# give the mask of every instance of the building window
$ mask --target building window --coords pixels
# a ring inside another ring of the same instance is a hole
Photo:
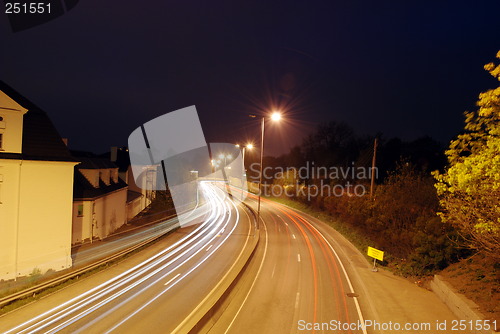
[[[78,217],[83,217],[83,205],[78,205],[78,209],[77,211],[78,213],[77,212]]]

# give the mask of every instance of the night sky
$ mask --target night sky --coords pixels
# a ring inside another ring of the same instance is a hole
[[[126,145],[129,134],[141,124],[165,113],[196,104],[207,142],[258,142],[259,122],[248,114],[261,115],[274,109],[283,110],[285,120],[280,124],[269,124],[266,136],[266,153],[274,155],[284,153],[322,122],[331,120],[348,122],[359,134],[383,133],[385,138],[398,136],[408,140],[427,135],[446,143],[463,128],[463,111],[473,109],[479,93],[499,84],[483,69],[483,65],[492,61],[500,47],[500,0],[474,1],[355,1],[179,1],[81,0],[78,5],[60,18],[28,30],[13,33],[4,14],[0,12],[0,78],[46,111],[63,137],[69,137],[70,148],[103,153],[113,146]]]

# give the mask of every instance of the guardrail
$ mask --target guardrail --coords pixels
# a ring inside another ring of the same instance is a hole
[[[118,259],[156,240],[175,229],[177,226],[174,222],[171,227],[167,228],[164,233],[159,234],[140,242],[139,243],[93,263],[57,277],[37,285],[1,298],[0,299],[0,308],[17,300],[29,297],[48,288],[56,286],[65,282],[66,281],[81,275],[98,267]],[[163,222],[173,218],[173,216],[164,219]]]

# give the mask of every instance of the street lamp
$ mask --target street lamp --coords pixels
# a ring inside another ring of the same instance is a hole
[[[253,149],[253,144],[249,143],[249,144],[242,146],[238,144],[234,145],[237,147],[241,149],[242,151],[242,159],[243,173],[243,177],[247,177],[246,176],[245,159],[245,155],[246,149]],[[241,199],[243,202],[243,182],[241,185]],[[243,180],[245,178],[242,178],[242,179]]]
[[[224,168],[227,164],[227,159],[231,160],[232,159],[232,155],[230,154],[226,155],[223,153],[222,152],[219,156],[219,159],[221,159],[217,161],[225,160],[224,161]]]
[[[240,148],[242,152],[242,159],[243,171],[243,175],[246,175],[245,160],[245,155],[246,149],[253,149],[253,144],[249,143],[249,144],[242,146],[238,144],[235,145],[235,147]]]
[[[261,146],[260,165],[259,186],[258,206],[257,219],[257,229],[259,229],[260,221],[261,196],[263,168],[263,164],[264,146],[265,118],[267,117],[263,116],[261,122]],[[281,118],[281,114],[278,112],[272,112],[274,113],[270,117],[272,121],[279,121]]]

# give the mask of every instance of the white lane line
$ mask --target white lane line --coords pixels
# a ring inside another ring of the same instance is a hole
[[[268,234],[266,225],[264,221],[261,216],[262,227],[263,226],[264,227],[266,239],[265,244],[263,257],[256,274],[254,279],[244,299],[235,315],[224,333],[224,334],[228,333],[231,327],[241,311],[249,296],[252,291],[257,280],[261,272],[266,257],[268,246]]]
[[[300,296],[300,292],[297,292],[296,297],[295,305],[295,309],[297,309],[299,305]]]
[[[285,225],[288,226],[288,223],[285,222]],[[279,217],[279,216],[278,215],[278,217]]]
[[[165,285],[165,286],[172,282],[174,280],[182,274],[179,273],[171,279],[163,285]]]
[[[301,262],[301,259],[300,254],[297,254],[298,263],[299,262]]]
[[[213,244],[209,246],[206,250],[207,252],[212,248]]]
[[[204,258],[193,267],[181,277],[181,279],[174,283],[174,284],[163,291],[136,310],[120,322],[104,333],[106,334],[110,333],[120,326],[125,322],[148,306],[153,302],[160,297],[176,284],[180,282],[184,277],[186,277],[200,266],[223,245],[233,232],[238,224],[239,220],[239,213],[236,209],[236,222],[229,233],[225,237],[214,249],[208,256]],[[211,291],[214,291],[231,271],[236,264],[243,253],[249,238],[250,233],[247,234],[247,238],[240,253],[238,257],[231,267],[225,275],[219,282],[218,285]],[[187,317],[173,332],[178,332],[178,328],[182,327],[184,323],[189,319]],[[194,313],[200,306],[205,303],[208,296],[195,308]],[[228,225],[231,217],[228,217],[225,226]],[[214,236],[210,241],[210,242],[214,240]],[[126,299],[123,303],[128,301]],[[232,205],[236,208],[235,204]],[[250,226],[248,231],[250,232]]]
[[[248,230],[246,239],[244,244],[237,258],[229,269],[224,276],[220,279],[218,283],[201,302],[199,305],[194,308],[192,313],[187,317],[174,329],[173,333],[178,333],[180,328],[183,328],[188,321],[192,318],[192,314],[196,314],[201,306],[206,304],[207,300],[213,295],[213,292],[220,288],[220,286],[236,265],[237,262],[239,261],[243,254],[250,238],[251,226],[251,222],[248,226]],[[237,216],[237,220],[239,223],[239,211],[233,201],[232,204],[235,209]],[[235,225],[230,233],[232,234],[236,227]],[[246,211],[244,211],[248,218],[251,218]],[[267,242],[266,244],[266,251],[267,249]],[[220,248],[220,245],[216,246]],[[227,235],[226,239],[229,237]],[[229,329],[231,325],[227,328]],[[267,234],[267,228],[266,231]]]
[[[9,333],[36,321],[52,312],[57,312],[21,331],[24,332],[31,329],[36,326],[38,330],[42,329],[55,322],[54,318],[59,320],[77,311],[83,307],[96,300],[104,295],[109,294],[121,286],[126,284],[150,270],[156,265],[169,258],[199,238],[195,232],[202,231],[206,226],[207,230],[211,225],[210,221],[217,217],[213,209],[209,218],[195,230],[163,251],[110,280],[48,311],[19,325],[5,333]],[[127,288],[123,289],[121,293],[116,293],[112,296],[105,299],[104,304],[109,300],[128,291],[134,286],[140,283],[127,284]],[[193,239],[183,242],[192,235],[196,235]],[[74,306],[70,306],[69,310],[65,307],[75,301]],[[215,205],[214,198],[209,199],[212,205]],[[145,281],[148,277],[143,277],[140,281]],[[171,254],[166,252],[173,249]],[[179,248],[175,248],[178,244]],[[95,295],[92,295],[95,291]]]
[[[317,232],[328,245],[331,250],[337,259],[340,265],[342,270],[350,289],[351,293],[354,293],[354,289],[350,279],[344,266],[339,256],[335,250],[330,243],[323,234],[304,217],[303,217],[306,221],[313,229],[317,231]],[[365,323],[357,297],[353,298],[355,304],[358,315],[360,322],[364,324]],[[366,326],[362,326],[362,330],[364,334],[367,334]]]
[[[296,239],[296,238],[295,234],[292,234],[292,238],[295,239]]]
[[[68,324],[78,320],[90,313],[95,311],[96,307],[98,308],[107,303],[111,300],[131,289],[163,269],[166,268],[176,260],[180,258],[182,255],[187,254],[190,249],[194,249],[199,244],[208,236],[204,236],[202,239],[176,257],[168,263],[155,270],[151,273],[143,277],[139,280],[131,284],[128,284],[127,288],[120,292],[115,293],[114,295],[107,298],[103,301],[99,302],[96,306],[92,307],[87,311],[83,312],[72,318],[57,326],[47,333],[60,329],[60,327],[66,327]],[[153,282],[149,286],[145,287],[110,310],[102,314],[92,321],[87,323],[85,326],[79,328],[75,333],[83,332],[87,326],[88,327],[97,322],[108,314],[144,291],[175,271],[179,266],[185,263],[203,249],[199,248],[194,254],[189,257],[175,268],[173,268],[170,272]],[[186,274],[170,286],[156,297],[154,299],[166,292],[180,281]],[[215,236],[208,241],[210,242],[214,240]],[[226,222],[227,226],[230,216]],[[239,218],[239,215],[237,215],[237,222]]]

